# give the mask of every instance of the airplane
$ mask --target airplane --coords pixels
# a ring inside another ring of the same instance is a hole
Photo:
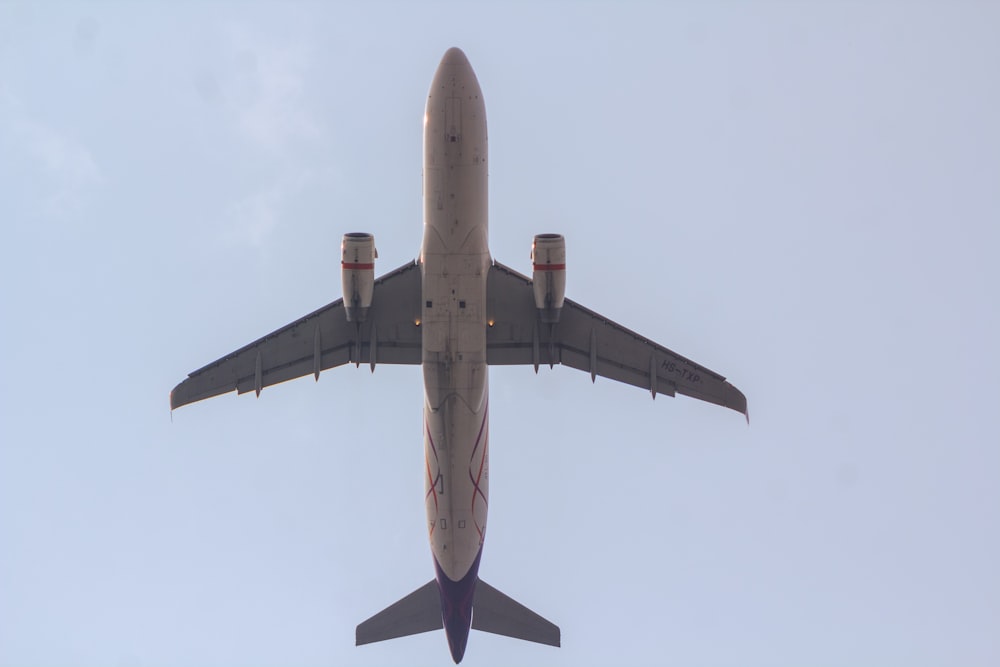
[[[444,55],[433,78],[424,114],[423,237],[419,257],[375,280],[376,247],[371,233],[345,233],[341,244],[343,297],[193,372],[170,392],[171,409],[235,390],[241,394],[311,374],[318,380],[321,371],[346,364],[406,364],[422,366],[424,383],[425,506],[435,578],[356,626],[356,646],[444,628],[454,663],[462,661],[471,629],[559,647],[560,628],[480,579],[479,568],[487,526],[489,471],[489,411],[488,370],[491,365],[565,366],[633,385],[657,395],[685,395],[748,414],[746,397],[720,375],[566,298],[566,246],[562,234],[536,234],[531,251],[533,270],[530,278],[492,259],[488,246],[487,201],[487,125],[483,96],[476,76],[462,49],[450,48]]]

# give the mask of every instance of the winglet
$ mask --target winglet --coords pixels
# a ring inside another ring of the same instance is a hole
[[[178,389],[180,389],[183,382],[176,386],[170,391],[170,395],[169,399],[171,412],[186,403],[186,401],[183,401],[181,395],[178,393]]]
[[[738,389],[727,381],[723,383],[725,391],[724,395],[720,404],[745,415],[749,423],[747,400],[744,394]]]

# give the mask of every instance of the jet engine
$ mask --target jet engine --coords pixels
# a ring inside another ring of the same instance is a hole
[[[565,267],[565,238],[559,234],[539,234],[534,237],[531,255],[533,266],[533,286],[535,302],[542,322],[554,324],[558,321],[564,299],[566,282]]]
[[[356,232],[344,234],[342,242],[342,279],[344,303],[347,320],[351,322],[364,322],[372,301],[374,280],[374,261],[377,256],[373,234]]]

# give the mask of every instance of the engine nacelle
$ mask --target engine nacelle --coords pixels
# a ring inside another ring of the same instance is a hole
[[[531,255],[533,266],[533,286],[535,302],[538,309],[540,318],[543,323],[554,323],[558,322],[564,299],[566,282],[565,265],[566,254],[564,237],[559,234],[539,234],[534,237]]]
[[[347,320],[351,322],[364,322],[372,302],[374,281],[374,261],[377,256],[373,235],[369,233],[348,233],[343,236],[342,245],[342,279],[344,303]]]

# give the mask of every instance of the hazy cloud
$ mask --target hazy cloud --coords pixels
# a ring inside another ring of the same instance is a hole
[[[322,138],[324,132],[309,104],[309,75],[313,51],[306,42],[282,42],[272,34],[256,31],[237,23],[229,23],[219,29],[214,58],[199,66],[193,77],[194,90],[204,103],[219,108],[229,133],[241,144],[239,152],[244,156],[240,168],[253,185],[236,195],[226,207],[225,225],[220,238],[227,243],[247,244],[261,251],[266,251],[266,241],[314,178],[314,170],[300,152]]]
[[[225,32],[227,77],[221,85],[225,102],[235,117],[237,127],[242,135],[260,147],[274,151],[280,151],[299,141],[312,139],[320,135],[320,127],[308,109],[305,99],[309,48],[300,44],[270,45],[261,35],[251,35],[246,29],[231,27]],[[212,97],[218,83],[212,75],[207,74],[199,77],[198,88],[203,97]]]
[[[282,219],[284,210],[295,197],[301,194],[311,181],[311,175],[308,170],[303,169],[296,171],[288,171],[275,180],[268,186],[254,191],[233,203],[227,210],[228,223],[225,230],[225,239],[248,243],[259,250],[265,250],[267,239]]]
[[[41,172],[46,196],[42,206],[47,213],[59,213],[78,208],[86,192],[103,181],[102,171],[90,150],[81,142],[73,137],[69,136],[33,117],[26,111],[18,98],[8,91],[0,90],[0,137],[11,146],[13,155],[20,154],[26,162],[35,166]]]

